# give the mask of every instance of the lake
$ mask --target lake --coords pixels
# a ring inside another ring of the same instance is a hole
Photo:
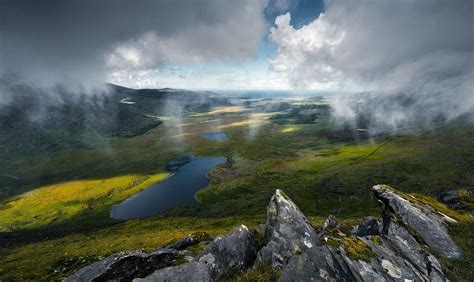
[[[194,195],[200,190],[209,185],[209,180],[206,174],[213,169],[216,165],[223,164],[227,161],[227,157],[195,157],[190,155],[188,156],[182,156],[168,163],[168,170],[173,173],[170,177],[149,187],[112,208],[110,214],[111,218],[120,219],[145,218],[156,214],[167,209],[184,204],[197,204]]]

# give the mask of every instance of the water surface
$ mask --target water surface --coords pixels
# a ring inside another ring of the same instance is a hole
[[[228,137],[227,133],[217,132],[209,132],[207,133],[199,133],[199,136],[205,139],[215,141],[224,141],[228,140],[229,137]]]
[[[209,185],[209,180],[206,175],[210,171],[218,164],[223,164],[227,161],[227,157],[205,157],[183,156],[168,162],[168,170],[174,174],[165,180],[152,185],[144,190],[112,208],[111,213],[111,217],[117,219],[145,218],[156,214],[164,210],[183,204],[196,204],[197,202],[194,197],[195,193]]]

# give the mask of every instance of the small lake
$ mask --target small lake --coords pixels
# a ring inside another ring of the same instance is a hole
[[[110,214],[111,218],[120,219],[145,218],[156,214],[164,210],[183,204],[196,204],[197,202],[194,197],[197,192],[209,185],[209,180],[206,175],[210,171],[217,165],[223,164],[227,161],[227,157],[195,157],[190,155],[180,157],[169,162],[167,167],[169,171],[175,174],[162,181],[152,185],[144,190],[112,208]]]
[[[225,141],[229,139],[228,135],[227,133],[217,132],[209,132],[207,133],[199,133],[199,135],[200,137],[208,140],[217,141]]]

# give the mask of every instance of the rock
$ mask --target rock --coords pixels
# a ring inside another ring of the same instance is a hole
[[[395,191],[389,187],[384,185],[377,185],[373,187],[374,195],[379,199],[382,204],[384,216],[384,224],[383,229],[386,233],[387,225],[386,223],[389,219],[391,213],[399,217],[403,224],[407,225],[421,237],[427,245],[438,251],[440,255],[450,258],[454,258],[459,259],[463,257],[461,249],[456,245],[448,233],[446,224],[447,216],[439,213],[427,206],[420,203],[412,202],[404,198]]]
[[[246,270],[252,266],[256,257],[255,238],[255,234],[242,224],[228,236],[220,236],[213,240],[196,258],[200,262],[208,265],[211,277],[215,278],[230,271]]]
[[[404,228],[395,222],[391,222],[387,233],[384,237],[390,242],[390,246],[398,253],[402,254],[404,259],[416,268],[420,275],[426,280],[434,281],[433,280],[443,281],[447,279],[441,268],[440,264],[436,258],[427,252],[413,236]]]
[[[444,221],[445,217],[434,210],[413,200],[409,201],[396,191],[385,186],[374,186],[374,192],[382,205],[383,226],[377,218],[365,217],[350,236],[335,231],[339,224],[333,215],[326,220],[322,234],[332,234],[324,239],[330,246],[322,244],[315,230],[294,203],[280,190],[276,190],[267,209],[267,222],[253,231],[242,225],[226,236],[218,236],[198,255],[193,258],[185,255],[187,247],[210,239],[206,233],[193,233],[167,247],[148,254],[140,251],[117,254],[83,268],[70,277],[65,281],[119,281],[123,280],[146,281],[210,281],[232,279],[260,263],[271,263],[272,268],[282,270],[280,281],[448,281],[438,260],[430,253],[424,243],[428,243],[439,248],[446,247],[444,254],[453,257],[460,254],[455,244],[450,241]],[[175,266],[177,256],[185,263]],[[257,246],[263,246],[257,253]],[[417,232],[416,236],[409,232]]]
[[[187,282],[191,281],[202,282],[212,281],[209,271],[208,266],[203,263],[194,261],[177,266],[169,267],[156,271],[152,274],[142,279],[134,279],[133,282],[146,281],[170,281]]]
[[[267,220],[265,232],[268,242],[258,253],[257,257],[258,261],[263,262],[270,261],[273,268],[282,268],[287,263],[288,259],[296,253],[301,253],[310,248],[323,245],[320,240],[315,231],[306,218],[296,206],[281,190],[277,189],[275,193],[272,197],[269,205],[267,209]]]
[[[408,261],[393,251],[390,246],[384,243],[380,244],[374,244],[368,237],[361,237],[360,240],[364,241],[369,246],[370,246],[374,254],[368,263],[370,264],[372,269],[381,277],[384,277],[386,281],[396,280],[405,281],[409,280],[414,281],[427,280],[422,274]],[[362,278],[363,281],[370,280],[363,276],[366,274],[362,272],[357,268],[353,268]]]
[[[351,233],[360,237],[362,237],[372,235],[380,235],[381,228],[380,225],[379,220],[375,219],[374,217],[368,216],[364,217],[360,224],[354,228]]]
[[[449,191],[447,192],[442,192],[438,194],[438,200],[446,205],[451,208],[454,209],[458,210],[466,208],[466,204],[461,200],[460,195],[460,191]]]
[[[347,267],[340,254],[336,254],[336,251],[326,246],[317,246],[306,250],[306,251],[300,255],[295,255],[290,259],[281,276],[279,281],[315,281],[313,280],[322,281],[355,281],[356,279]]]
[[[63,281],[91,281],[130,280],[138,274],[145,275],[151,273],[157,269],[169,266],[174,259],[178,256],[178,252],[173,249],[161,249],[148,254],[141,251],[137,251],[129,253],[121,253],[112,255],[102,260],[82,268],[72,275]]]
[[[230,271],[242,271],[246,270],[253,265],[256,256],[255,241],[255,236],[254,232],[250,231],[246,226],[242,225],[236,229],[228,236],[220,236],[214,239],[193,261],[177,266],[158,270],[144,279],[136,280],[139,281],[208,281],[213,280]]]
[[[335,216],[331,215],[330,214],[324,223],[322,229],[325,230],[331,230],[336,229],[340,227],[340,225]]]
[[[183,250],[189,247],[200,243],[205,241],[209,241],[211,238],[209,234],[205,232],[195,232],[177,241],[168,247],[174,249],[179,250]]]

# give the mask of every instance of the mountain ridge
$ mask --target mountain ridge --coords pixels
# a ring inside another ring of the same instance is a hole
[[[449,281],[437,257],[462,259],[462,251],[445,231],[450,220],[441,212],[415,199],[411,201],[405,199],[406,195],[386,185],[375,185],[372,190],[382,209],[382,215],[380,219],[369,217],[364,218],[361,223],[349,231],[343,232],[335,218],[331,215],[320,230],[314,228],[299,209],[283,191],[277,189],[271,199],[267,209],[267,223],[254,229],[241,225],[225,236],[219,236],[210,242],[208,236],[192,234],[171,245],[159,248],[154,252],[147,254],[140,251],[116,254],[80,269],[64,281],[100,281],[105,280],[132,281],[202,281],[231,280],[246,281],[255,272],[261,272],[264,264],[264,273],[259,277],[273,277],[269,280],[290,281],[374,281],[394,281],[408,279],[414,281]],[[193,258],[188,248],[206,241],[210,243]],[[434,225],[429,234],[422,234],[420,227],[425,220]],[[447,245],[454,252],[442,252]],[[430,235],[439,240],[429,240]],[[431,250],[438,250],[434,256]],[[406,210],[413,212],[407,216]]]

